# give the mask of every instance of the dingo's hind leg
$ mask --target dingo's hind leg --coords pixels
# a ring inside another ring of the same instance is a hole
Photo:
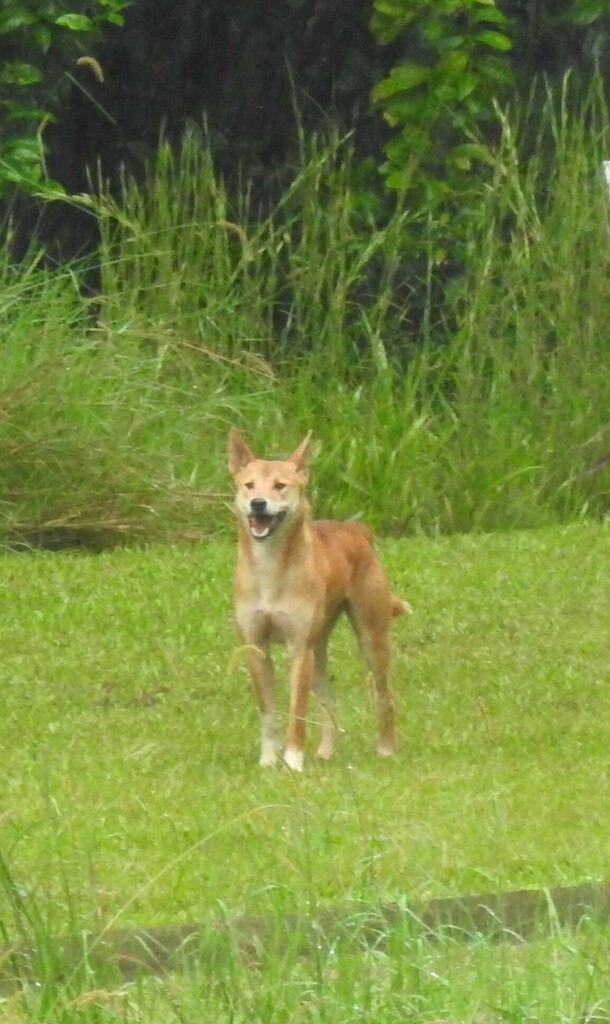
[[[394,698],[388,682],[391,657],[390,628],[391,612],[385,594],[379,594],[372,591],[356,602],[352,602],[348,615],[359,641],[362,651],[373,677],[376,697],[378,720],[378,732],[377,753],[384,757],[391,756],[395,750],[395,721]]]
[[[314,674],[312,688],[320,704],[322,719],[322,733],[316,756],[325,760],[330,759],[334,753],[337,729],[336,724],[336,702],[328,681],[327,668],[327,649],[330,629],[320,640],[316,646],[314,654]]]

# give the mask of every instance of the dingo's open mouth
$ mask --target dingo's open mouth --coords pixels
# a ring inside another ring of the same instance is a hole
[[[285,517],[287,512],[283,511],[277,514],[260,514],[256,515],[252,514],[248,516],[248,520],[253,538],[260,541],[268,538],[275,530]]]

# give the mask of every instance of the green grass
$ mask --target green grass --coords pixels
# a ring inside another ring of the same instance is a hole
[[[607,874],[609,824],[605,799],[609,737],[608,655],[610,530],[592,524],[542,531],[383,542],[382,556],[395,588],[413,602],[417,614],[396,624],[395,686],[398,699],[401,746],[395,761],[383,762],[374,757],[374,716],[363,668],[347,630],[340,629],[331,650],[343,731],[336,760],[327,766],[309,759],[304,776],[257,767],[257,717],[232,629],[230,605],[232,546],[226,539],[187,547],[156,547],[91,555],[6,555],[0,563],[3,628],[0,699],[2,854],[8,873],[0,922],[5,937],[38,936],[243,914],[307,913],[323,907],[598,880]],[[388,936],[389,945],[358,953],[340,945],[302,960],[290,943],[255,969],[231,953],[214,969],[128,989],[81,974],[22,996],[6,996],[6,1020],[285,1020],[339,1021],[357,1016],[394,1021],[407,1011],[413,1020],[607,1020],[607,934],[593,927],[514,950],[478,942],[468,950],[451,938],[432,946],[402,926]],[[286,708],[285,656],[281,694]]]
[[[220,972],[218,978],[197,978],[186,988],[177,983],[157,996],[157,1013],[150,1018],[165,1020],[170,1006],[178,1019],[204,1020],[254,1020],[279,1022],[297,1018],[315,1022],[373,1020],[388,1024],[406,1020],[427,1024],[440,1020],[453,1022],[550,1021],[608,1021],[609,1007],[608,996],[607,937],[593,931],[574,938],[558,935],[529,949],[491,947],[482,943],[466,949],[462,943],[449,940],[439,946],[420,942],[405,930],[388,947],[351,956],[339,949],[313,963],[300,961],[289,953],[271,962],[263,956],[260,970]]]
[[[108,553],[95,557],[15,556],[2,559],[3,625],[1,745],[9,754],[2,780],[3,842],[19,887],[32,897],[51,931],[64,931],[66,920],[82,926],[204,918],[219,903],[236,913],[351,898],[440,895],[602,878],[608,858],[608,817],[599,791],[607,775],[608,732],[607,645],[610,607],[606,569],[610,542],[608,528],[584,526],[545,532],[384,543],[384,559],[397,590],[413,602],[417,614],[396,627],[395,683],[399,707],[401,748],[396,761],[380,762],[373,756],[374,718],[363,670],[346,629],[339,632],[332,650],[344,732],[336,761],[329,768],[311,760],[303,777],[257,768],[257,718],[231,625],[229,543]]]
[[[310,957],[299,956],[289,942],[271,956],[263,949],[254,962],[229,954],[211,970],[196,969],[165,979],[142,980],[134,985],[97,987],[93,978],[79,990],[69,983],[43,993],[30,991],[7,998],[1,1008],[4,1021],[20,1024],[30,1021],[51,1021],[63,1024],[134,1021],[156,1024],[264,1021],[277,1024],[296,1019],[319,1023],[374,1019],[389,1024],[407,1020],[422,1024],[438,1021],[469,1024],[509,1021],[572,1024],[606,1022],[610,1017],[608,953],[608,934],[601,930],[585,926],[576,935],[556,931],[552,937],[528,946],[492,945],[483,942],[465,943],[446,938],[440,943],[421,941],[408,927],[396,931],[386,946],[357,952],[339,944],[329,950],[322,947]]]

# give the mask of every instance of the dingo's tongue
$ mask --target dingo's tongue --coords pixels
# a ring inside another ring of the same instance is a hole
[[[250,529],[254,537],[258,539],[263,539],[268,536],[275,524],[275,516],[249,516]]]

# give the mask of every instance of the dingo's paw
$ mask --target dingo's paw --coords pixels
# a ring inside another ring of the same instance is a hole
[[[284,760],[288,767],[293,771],[302,772],[304,764],[304,752],[295,748],[287,748],[284,754]]]
[[[278,761],[278,757],[275,750],[268,750],[261,753],[259,760],[259,766],[268,767],[276,765]]]

